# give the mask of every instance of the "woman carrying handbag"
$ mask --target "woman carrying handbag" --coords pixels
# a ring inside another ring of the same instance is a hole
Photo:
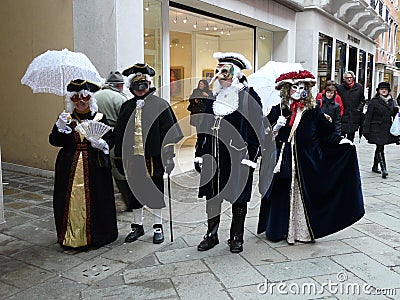
[[[364,123],[364,135],[369,144],[375,144],[376,146],[372,171],[376,173],[381,174],[382,178],[386,178],[388,175],[384,152],[384,145],[392,144],[397,142],[398,138],[390,133],[390,129],[394,118],[399,111],[399,107],[390,94],[391,89],[389,82],[380,82],[376,90],[377,92],[375,96],[369,101]],[[378,163],[380,166],[381,170],[379,170]]]

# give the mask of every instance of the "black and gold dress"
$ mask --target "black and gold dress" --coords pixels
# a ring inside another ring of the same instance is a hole
[[[49,137],[50,145],[62,147],[58,154],[55,167],[55,175],[53,201],[54,215],[59,245],[76,248],[87,246],[102,246],[115,240],[118,234],[113,184],[111,170],[110,158],[100,150],[92,147],[90,142],[74,130],[68,134],[60,132],[55,124]],[[73,111],[71,124],[67,125],[73,129],[76,125],[84,120],[94,120],[108,124],[105,116],[99,112],[92,116],[90,112],[82,114]],[[112,148],[113,134],[111,130],[102,137]]]

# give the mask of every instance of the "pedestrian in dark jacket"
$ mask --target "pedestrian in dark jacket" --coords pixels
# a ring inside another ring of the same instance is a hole
[[[399,107],[390,94],[390,84],[387,82],[379,82],[376,95],[369,101],[368,107],[364,123],[364,134],[369,144],[375,144],[376,146],[372,171],[379,174],[382,174],[382,178],[386,178],[388,175],[384,153],[384,145],[395,143],[398,138],[390,134],[390,128],[394,117],[399,110]],[[381,172],[378,167],[378,161],[381,168]]]
[[[322,99],[320,100],[316,100],[319,105],[319,106],[324,113],[329,116],[331,121],[334,125],[336,130],[340,135],[341,131],[341,124],[340,105],[335,101],[336,95],[336,87],[333,85],[328,85],[330,86],[326,86],[322,94]]]
[[[348,71],[343,74],[344,83],[338,86],[337,91],[341,98],[343,103],[344,109],[344,113],[342,117],[341,128],[342,132],[342,136],[346,136],[349,140],[354,141],[355,132],[360,128],[363,108],[365,104],[364,89],[362,85],[355,82],[355,76],[352,71]]]
[[[337,90],[337,85],[335,81],[333,80],[327,80],[324,86],[324,90],[321,91],[323,92],[318,93],[315,99],[317,99],[316,100],[318,104],[318,100],[321,100],[325,92],[325,88],[332,85],[335,87],[336,93],[334,98],[335,102],[339,104],[340,110],[340,116],[342,117],[344,112],[344,108],[342,100],[340,96],[338,95]],[[323,105],[321,104],[323,103],[319,102],[320,105]]]

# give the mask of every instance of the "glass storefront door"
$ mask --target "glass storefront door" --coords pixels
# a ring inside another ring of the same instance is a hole
[[[319,33],[318,57],[318,78],[319,82],[318,83],[320,91],[323,89],[327,80],[331,80],[332,66],[332,52],[333,38],[323,34]]]
[[[339,84],[343,83],[343,75],[346,70],[345,71],[346,65],[346,50],[347,44],[339,40],[336,40],[336,46],[335,67],[335,82]]]

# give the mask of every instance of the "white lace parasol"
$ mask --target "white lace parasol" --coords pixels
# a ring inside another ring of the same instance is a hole
[[[50,93],[62,96],[66,94],[66,87],[70,82],[71,80],[78,79],[88,80],[100,85],[105,81],[99,74],[96,68],[85,54],[77,52],[69,51],[67,48],[60,51],[56,50],[49,50],[35,58],[30,64],[25,74],[21,80],[21,83],[30,86],[34,93]]]

